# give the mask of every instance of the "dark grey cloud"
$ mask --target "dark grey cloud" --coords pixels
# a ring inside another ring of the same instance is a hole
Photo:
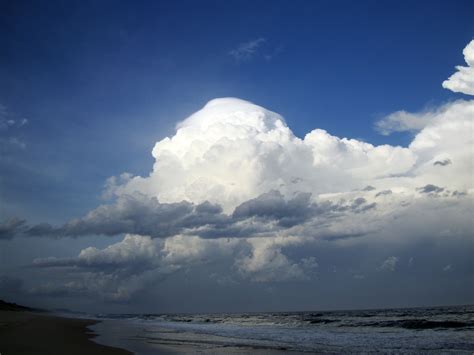
[[[205,238],[240,237],[250,237],[279,232],[317,220],[322,224],[349,213],[361,213],[374,208],[376,203],[368,203],[365,198],[359,197],[352,200],[328,201],[312,202],[310,193],[298,193],[288,200],[276,189],[238,205],[231,215],[225,214],[221,206],[206,201],[198,205],[184,201],[176,203],[160,203],[157,198],[138,194],[120,196],[113,203],[99,206],[81,218],[73,219],[61,226],[54,226],[47,223],[43,223],[27,227],[24,220],[13,220],[3,225],[2,238],[10,238],[14,235],[41,236],[57,238],[96,235],[113,236],[123,234],[133,234],[150,236],[154,238],[165,238],[180,234],[195,235]]]
[[[293,178],[289,181],[293,184],[297,184],[305,180],[299,177],[294,177],[296,178]]]
[[[242,293],[257,287],[249,283],[264,283],[278,288],[277,284],[291,282],[308,282],[314,275],[314,288],[334,282],[334,278],[345,284],[351,280],[362,280],[354,275],[363,275],[373,291],[382,292],[384,288],[378,284],[386,279],[397,280],[401,277],[419,278],[421,271],[432,278],[433,270],[438,270],[438,275],[446,275],[442,268],[452,263],[454,272],[473,269],[469,257],[472,249],[469,237],[472,233],[469,210],[472,200],[465,198],[456,199],[456,208],[452,209],[454,200],[434,199],[427,195],[402,210],[401,218],[376,220],[370,215],[365,216],[358,213],[372,204],[362,197],[335,202],[316,202],[298,194],[288,199],[275,190],[240,205],[241,217],[227,216],[219,231],[213,224],[196,228],[199,236],[207,231],[215,234],[207,239],[186,235],[180,235],[165,239],[127,234],[122,241],[101,248],[87,247],[74,257],[37,258],[28,272],[46,275],[45,282],[30,279],[28,290],[32,297],[38,296],[50,298],[52,303],[64,298],[77,299],[87,298],[122,304],[138,299],[154,288],[162,296],[162,290],[173,286],[175,296],[187,288],[187,283],[200,277],[198,285],[207,284],[212,292],[218,292],[220,286],[210,275],[217,270],[231,283],[238,283]],[[248,236],[242,231],[285,230],[279,223],[279,215],[290,204],[304,210],[319,209],[319,214],[312,215],[307,221],[280,235],[268,234],[259,238],[218,238],[222,230]],[[208,202],[197,206],[192,205],[192,215],[198,207],[200,213],[211,218],[222,215],[220,208]],[[458,218],[457,227],[448,234],[443,229],[454,217]],[[425,223],[422,232],[412,233],[419,225],[421,210]],[[319,218],[331,227],[318,230]],[[453,252],[449,243],[453,240],[459,240]],[[268,201],[273,201],[278,208],[268,208]],[[395,247],[390,243],[395,237],[400,243]],[[420,283],[414,280],[412,290]],[[466,286],[460,297],[467,295]],[[409,262],[410,258],[416,258],[417,263]],[[316,239],[310,233],[316,230]]]
[[[311,193],[299,193],[287,201],[282,194],[278,190],[273,190],[254,199],[244,202],[236,208],[232,216],[237,219],[254,218],[262,218],[277,221],[280,226],[285,227],[290,227],[304,223],[315,217],[330,216],[345,212],[361,212],[375,207],[375,204],[368,204],[365,198],[359,197],[350,202],[342,201],[337,202],[327,201],[316,203],[311,201]]]
[[[244,202],[235,209],[232,216],[237,219],[242,219],[255,217],[274,220],[278,221],[278,224],[285,227],[290,227],[304,222],[316,214],[316,205],[310,203],[311,193],[300,193],[291,199],[286,201],[283,195],[277,190],[273,190],[254,199]]]
[[[10,239],[19,234],[23,231],[26,226],[26,221],[22,219],[16,218],[12,218],[0,224],[0,240],[3,239]]]
[[[308,223],[313,227],[317,225],[323,225],[331,222],[335,219],[353,213],[361,213],[377,207],[375,203],[367,203],[366,199],[360,197],[353,200],[311,202],[311,193],[298,193],[288,200],[277,190],[273,190],[249,200],[236,207],[231,216],[220,216],[220,223],[211,224],[201,227],[197,226],[192,232],[204,238],[227,237],[241,237],[266,236],[295,227],[301,227]]]
[[[197,206],[195,211],[201,214],[209,214],[214,215],[219,214],[223,212],[222,207],[217,204],[213,204],[207,201],[205,201]]]
[[[435,194],[440,193],[444,191],[444,188],[432,184],[428,184],[424,186],[416,189],[421,193],[429,194],[431,193]]]
[[[365,198],[361,197],[354,199],[350,207],[343,207],[343,209],[348,210],[350,210],[355,213],[360,213],[372,209],[376,207],[376,203],[374,202],[369,204]]]
[[[70,237],[75,237],[89,235],[101,235],[112,236],[127,233],[145,235],[149,235],[155,238],[163,238],[180,233],[184,229],[197,225],[216,224],[222,223],[222,220],[226,218],[222,213],[220,208],[207,202],[197,206],[191,203],[183,201],[178,203],[161,203],[154,197],[149,197],[139,194],[120,196],[113,204],[100,206],[88,213],[85,217],[72,220],[62,226],[56,227],[49,224],[38,224],[28,229],[26,233],[31,236]]]
[[[439,160],[434,162],[433,165],[435,166],[439,165],[440,166],[444,166],[452,164],[452,161],[449,159],[445,159],[443,160]]]
[[[391,193],[393,192],[389,189],[390,190],[384,190],[379,192],[374,196],[377,197],[387,195],[393,194]]]
[[[356,208],[366,203],[366,199],[362,197],[358,197],[360,198],[356,198],[353,202],[351,206]]]

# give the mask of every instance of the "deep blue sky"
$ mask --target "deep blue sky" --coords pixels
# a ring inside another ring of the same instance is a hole
[[[36,220],[60,221],[85,212],[96,204],[106,178],[127,171],[136,174],[146,174],[152,167],[151,149],[156,141],[173,132],[175,124],[215,97],[233,96],[249,100],[282,114],[296,135],[302,136],[314,128],[323,128],[335,135],[364,139],[373,143],[406,144],[410,139],[407,135],[380,136],[372,128],[375,120],[396,110],[416,111],[458,97],[441,87],[441,82],[453,72],[455,65],[463,64],[462,49],[474,34],[474,3],[470,1],[217,1],[123,2],[113,1],[3,1],[0,6],[0,35],[2,42],[0,61],[0,103],[6,107],[11,117],[26,117],[30,122],[15,133],[26,145],[26,149],[3,150],[1,193],[7,204],[0,212],[7,215],[18,214]],[[248,42],[259,38],[266,39],[250,59],[238,61],[229,52]]]
[[[109,1],[0,1],[0,221],[16,216],[26,219],[30,225],[46,222],[56,225],[85,214],[105,202],[101,196],[106,179],[124,172],[145,176],[152,168],[151,150],[157,141],[174,134],[175,125],[214,98],[230,96],[246,99],[283,115],[293,132],[301,137],[315,128],[321,128],[336,136],[361,139],[376,144],[408,145],[412,137],[409,132],[382,136],[373,129],[375,121],[399,109],[417,113],[466,96],[443,89],[441,83],[455,72],[455,66],[464,64],[462,50],[474,37],[474,1],[449,0],[441,1]],[[219,288],[209,276],[223,265],[232,268],[231,258],[220,264],[203,265],[190,277],[184,272],[157,285],[138,305],[144,311],[170,310],[168,303],[180,311],[213,310],[233,310],[233,298],[240,297],[248,310],[275,309],[300,309],[439,304],[455,304],[472,300],[470,248],[445,237],[442,243],[408,247],[389,244],[336,248],[323,241],[312,249],[294,249],[294,259],[313,255],[320,264],[321,283],[284,284],[269,298],[274,289],[253,283]],[[81,238],[15,238],[0,245],[0,296],[3,275],[20,280],[58,284],[70,274],[31,268],[34,258],[77,256],[81,250],[90,246],[101,248],[123,240],[121,235],[112,237],[88,236]],[[401,272],[388,277],[378,269],[384,260],[397,255]],[[71,306],[66,297],[62,304],[53,297],[49,303],[41,303],[41,296],[27,293],[26,303],[38,301],[37,306]],[[255,43],[248,58],[237,59],[232,53]],[[99,307],[95,299],[79,296],[76,301]],[[367,269],[367,278],[355,279],[352,274]],[[431,234],[430,225],[421,219],[423,233]],[[195,300],[182,309],[192,291]],[[337,265],[342,272],[336,275],[332,265]],[[453,264],[454,276],[445,271]],[[15,123],[5,129],[8,120]]]

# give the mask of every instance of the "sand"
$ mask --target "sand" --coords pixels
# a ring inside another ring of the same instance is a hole
[[[0,354],[5,355],[28,354],[55,354],[82,355],[87,354],[122,355],[133,354],[129,351],[97,344],[90,339],[95,335],[87,329],[87,326],[97,323],[97,321],[81,319],[63,318],[40,313],[7,311],[0,311]]]

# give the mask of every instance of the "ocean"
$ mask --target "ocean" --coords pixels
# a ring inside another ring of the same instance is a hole
[[[94,315],[103,321],[91,327],[99,336],[94,340],[102,344],[122,347],[139,354],[153,354],[159,349],[178,349],[187,349],[194,353],[275,353],[280,352],[337,354],[346,353],[400,353],[404,354],[427,353],[474,353],[474,306],[454,306],[396,309],[302,312],[225,313],[201,314],[150,314]]]

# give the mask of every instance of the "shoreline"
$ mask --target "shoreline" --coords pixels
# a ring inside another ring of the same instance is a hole
[[[101,322],[96,320],[59,317],[51,314],[25,311],[6,311],[0,310],[0,353],[9,355],[24,354],[62,354],[79,355],[83,354],[100,355],[132,355],[133,353],[124,349],[103,345],[92,340],[98,335],[91,331],[88,327]]]
[[[67,315],[29,311],[0,311],[0,355],[33,354],[93,354],[117,355],[136,354],[144,355],[219,354],[245,355],[254,354],[276,355],[285,353],[298,354],[316,353],[337,354],[347,352],[353,353],[372,352],[431,352],[435,353],[454,352],[471,354],[474,349],[472,338],[474,323],[472,316],[474,306],[439,310],[425,309],[408,312],[401,310],[397,312],[389,311],[345,313],[298,315],[296,324],[294,314],[279,316],[273,314],[257,315],[254,320],[237,316],[226,324],[221,324],[222,316],[203,322],[203,317],[176,319],[153,319],[136,317],[94,318],[71,318]]]
[[[71,318],[44,312],[0,310],[0,354],[13,355],[24,355],[28,354],[49,355],[61,354],[76,355],[132,355],[136,353],[148,355],[153,354],[169,355],[207,352],[211,354],[219,354],[223,353],[232,354],[263,354],[268,355],[281,354],[282,350],[267,348],[258,348],[236,345],[208,344],[193,337],[186,339],[191,334],[186,334],[185,339],[167,339],[168,329],[159,329],[164,338],[154,339],[142,339],[129,327],[119,321],[101,320],[82,318]]]
[[[251,354],[268,355],[280,355],[284,353],[296,354],[302,354],[301,352],[267,344],[252,344],[241,340],[235,343],[236,337],[217,335],[172,329],[155,325],[149,325],[145,326],[126,320],[105,320],[96,324],[91,327],[99,336],[94,339],[95,342],[120,348],[124,348],[141,355],[152,355],[156,354],[167,355],[198,354],[216,354],[247,355]]]
[[[164,338],[158,339],[139,339],[132,329],[126,326],[119,321],[64,317],[60,315],[31,311],[12,311],[0,310],[0,354],[13,355],[24,355],[28,354],[49,355],[62,354],[75,355],[108,355],[159,354],[164,355],[208,353],[213,354],[225,353],[230,354],[259,354],[272,355],[281,354],[284,350],[233,345],[224,346],[215,344],[209,348],[192,336],[188,339],[189,334],[184,335],[186,339],[175,341],[166,338],[167,329],[159,329]]]

